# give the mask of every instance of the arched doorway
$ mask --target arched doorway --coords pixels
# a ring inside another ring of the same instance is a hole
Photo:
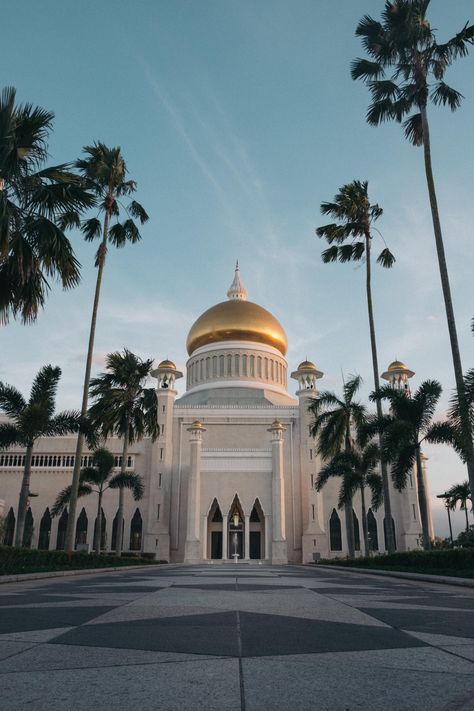
[[[337,513],[335,508],[333,508],[329,522],[330,544],[330,550],[335,551],[342,551],[342,541],[341,524],[340,519]]]
[[[29,548],[31,547],[34,529],[34,521],[31,509],[31,507],[28,507],[26,514],[24,527],[23,534],[23,538],[22,543],[23,547]]]
[[[228,522],[228,557],[236,559],[244,559],[244,515],[238,496],[236,495],[229,511]]]
[[[39,532],[38,549],[49,550],[50,539],[51,529],[51,517],[49,509],[47,507],[41,519]]]
[[[102,507],[101,509],[101,528],[100,547],[102,551],[106,549],[106,518]],[[98,518],[96,517],[94,524],[94,549],[97,549],[98,525]]]
[[[3,544],[7,546],[12,546],[14,539],[15,525],[16,521],[14,512],[11,506],[6,517],[5,524],[5,529],[3,539]]]
[[[58,524],[56,550],[63,550],[65,546],[66,533],[68,521],[68,511],[66,507],[62,513],[59,519]]]
[[[207,528],[208,533],[207,548],[209,552],[208,557],[211,559],[222,559],[223,547],[223,518],[221,510],[216,499],[215,498],[208,513]]]
[[[76,527],[75,547],[86,545],[87,541],[88,519],[86,512],[84,507],[83,507],[77,520]]]
[[[131,521],[130,534],[130,550],[137,551],[141,551],[142,541],[142,519],[139,508],[137,508]]]
[[[112,531],[111,550],[116,550],[117,540],[117,530],[118,514],[118,510],[113,520],[112,527]],[[124,525],[124,521],[122,518],[122,543],[123,541]],[[122,547],[123,549],[123,544]]]
[[[265,539],[265,521],[264,514],[258,499],[256,499],[250,515],[249,522],[250,529],[249,532],[249,559],[263,559],[265,556]]]
[[[354,535],[354,547],[356,551],[360,551],[361,548],[360,543],[360,535],[359,522],[355,512],[353,508]]]
[[[384,531],[384,537],[385,549],[388,550],[387,539],[387,524],[388,522],[386,516],[383,521]],[[396,540],[395,523],[393,518],[393,516],[391,520],[392,528],[392,533],[394,544],[395,550],[397,549]]]
[[[367,516],[367,522],[369,545],[369,550],[374,551],[379,551],[378,539],[377,522],[371,508],[369,508]]]

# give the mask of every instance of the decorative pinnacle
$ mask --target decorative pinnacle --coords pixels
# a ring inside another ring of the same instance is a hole
[[[241,280],[239,264],[237,259],[235,270],[234,278],[232,284],[227,292],[228,300],[247,300],[248,294],[246,289]]]

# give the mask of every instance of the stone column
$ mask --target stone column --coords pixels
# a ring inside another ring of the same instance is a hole
[[[272,454],[272,546],[271,557],[272,563],[288,563],[287,545],[285,526],[285,506],[284,483],[283,446],[283,434],[285,427],[276,419],[268,430],[271,434]]]
[[[223,515],[223,528],[222,549],[222,559],[227,561],[228,557],[228,514]]]
[[[270,532],[269,517],[268,515],[264,515],[265,529],[265,555],[264,553],[265,560],[269,560],[270,558]]]
[[[250,543],[250,515],[245,514],[244,517],[244,560],[250,560],[250,549],[249,551]]]
[[[202,557],[200,535],[200,474],[201,454],[202,434],[205,429],[200,421],[196,420],[187,430],[190,434],[190,462],[188,482],[187,519],[187,533],[186,537],[184,563],[195,563],[200,561]]]

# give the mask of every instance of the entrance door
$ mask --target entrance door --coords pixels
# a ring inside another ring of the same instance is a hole
[[[249,537],[250,559],[261,559],[261,535],[260,531],[250,531]]]
[[[211,531],[211,559],[222,559],[222,531]]]

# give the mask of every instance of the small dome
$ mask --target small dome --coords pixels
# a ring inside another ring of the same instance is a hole
[[[301,362],[298,367],[297,370],[317,370],[317,369],[314,363],[308,360],[304,360],[306,361]]]
[[[402,362],[397,360],[394,360],[388,367],[388,371],[401,370],[408,370],[407,366]]]
[[[169,369],[176,370],[176,365],[170,360],[166,359],[159,363],[158,368],[159,369]]]

